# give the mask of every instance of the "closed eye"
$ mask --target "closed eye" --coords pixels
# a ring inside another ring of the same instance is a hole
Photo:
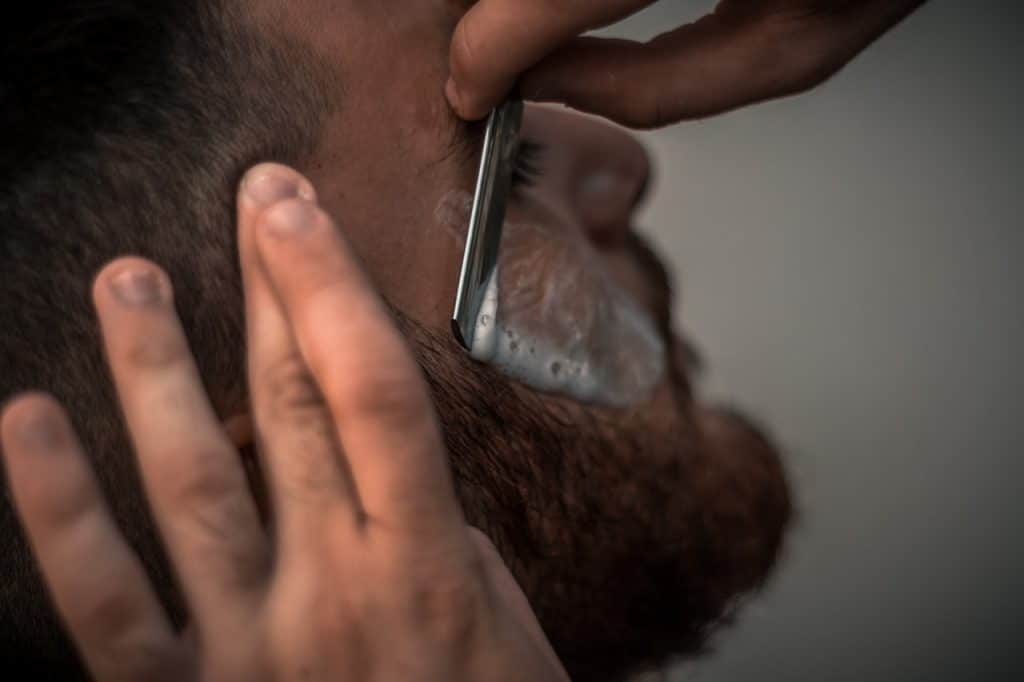
[[[544,174],[543,161],[547,148],[543,143],[524,138],[520,142],[517,150],[511,177],[511,192],[516,199],[521,198],[522,193],[534,187]]]

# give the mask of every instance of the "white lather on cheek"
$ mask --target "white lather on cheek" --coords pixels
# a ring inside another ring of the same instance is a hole
[[[441,198],[434,212],[435,222],[445,233],[454,239],[460,248],[464,248],[473,205],[473,195],[467,191],[454,189],[445,193]]]
[[[664,375],[666,366],[665,345],[650,317],[612,284],[587,291],[550,282],[563,276],[561,272],[549,275],[542,295],[508,286],[500,265],[491,278],[477,322],[472,356],[535,389],[564,395],[583,402],[623,407],[638,403],[646,398]],[[528,301],[545,301],[548,305],[531,307],[514,301],[521,296]],[[572,278],[576,273],[568,272],[564,276]]]
[[[475,329],[472,357],[537,390],[560,394],[585,402],[625,407],[643,401],[666,372],[665,344],[649,315],[638,307],[603,270],[603,265],[581,238],[577,244],[567,235],[539,224],[505,221],[499,263],[488,284]],[[462,248],[465,242],[472,205],[472,194],[454,189],[443,196],[435,212],[436,223]]]

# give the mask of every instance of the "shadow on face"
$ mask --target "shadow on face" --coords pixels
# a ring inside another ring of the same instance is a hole
[[[532,242],[520,262],[538,261],[535,301],[523,303],[525,325],[587,302],[581,317],[605,304],[604,292],[616,291],[651,320],[665,347],[665,375],[641,397],[611,408],[540,392],[466,356],[446,331],[461,253],[458,237],[437,215],[446,195],[472,192],[481,127],[457,122],[443,99],[448,40],[464,2],[392,3],[264,0],[208,16],[212,3],[184,2],[101,8],[82,0],[60,17],[38,16],[12,32],[9,46],[26,56],[27,112],[8,120],[12,154],[3,167],[5,216],[0,281],[0,356],[13,368],[0,377],[0,399],[26,387],[48,389],[69,406],[116,514],[180,623],[182,604],[146,511],[104,365],[86,289],[96,270],[118,254],[137,253],[160,263],[173,278],[185,327],[215,405],[227,417],[245,408],[243,319],[230,196],[248,165],[270,159],[291,163],[307,174],[393,308],[433,387],[462,501],[470,520],[490,534],[523,586],[575,679],[607,679],[670,655],[698,651],[710,627],[726,616],[736,596],[759,586],[774,562],[791,508],[780,461],[765,439],[739,420],[695,406],[669,317],[670,295],[665,271],[634,232],[633,213],[650,181],[646,154],[626,133],[599,122],[532,108],[524,133],[543,149],[534,160],[540,172],[521,187],[508,218],[550,237]],[[46,598],[9,504],[0,512],[0,635],[3,651],[51,664],[70,651],[51,615],[38,609]],[[545,291],[570,271],[572,283],[593,282],[543,308]],[[79,42],[18,48],[17,35],[72,35]],[[118,26],[117,51],[103,26]]]

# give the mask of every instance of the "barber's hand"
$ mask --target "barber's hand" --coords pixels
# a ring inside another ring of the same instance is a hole
[[[420,370],[335,224],[317,205],[312,185],[289,168],[264,164],[249,173],[239,197],[239,230],[247,310],[251,399],[263,468],[271,494],[272,532],[263,529],[237,453],[209,404],[174,309],[170,280],[153,264],[134,257],[117,260],[98,276],[93,290],[109,360],[151,506],[187,600],[192,621],[185,636],[175,635],[138,561],[117,530],[66,416],[50,397],[28,396],[13,402],[2,417],[2,446],[16,505],[58,609],[92,672],[99,680],[334,681],[550,681],[567,679],[524,597],[489,541],[466,525],[454,494],[439,426]]]
[[[652,0],[477,0],[456,28],[451,48],[451,77],[447,87],[448,99],[457,113],[468,120],[483,117],[507,95],[521,75],[520,92],[527,99],[558,102],[638,128],[651,128],[716,114],[755,102],[807,90],[828,78],[883,33],[925,0],[722,0],[711,14],[642,44],[628,41],[579,37],[582,33],[608,25],[656,3]]]

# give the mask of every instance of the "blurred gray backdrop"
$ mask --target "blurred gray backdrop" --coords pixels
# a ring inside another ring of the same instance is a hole
[[[679,314],[710,362],[703,386],[707,394],[737,403],[767,423],[785,448],[803,513],[779,573],[765,594],[745,610],[739,624],[719,637],[713,657],[681,666],[676,677],[712,682],[781,681],[1024,680],[1018,612],[1024,604],[1024,512],[1018,507],[1024,487],[1024,362],[1024,274],[1018,262],[1024,255],[1024,134],[1020,131],[1024,14],[1021,3],[932,1],[826,85],[810,94],[647,135],[661,172],[658,190],[644,218],[656,242],[669,254],[682,286]],[[711,7],[709,2],[667,0],[608,32],[647,39]]]

